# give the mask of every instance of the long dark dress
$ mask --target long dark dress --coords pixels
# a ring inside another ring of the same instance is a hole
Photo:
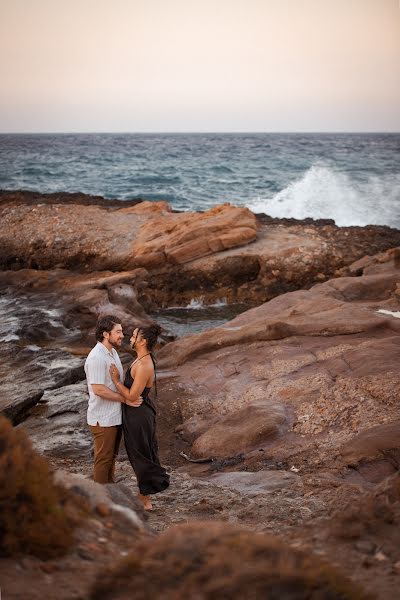
[[[129,460],[136,475],[139,489],[142,495],[155,494],[164,490],[169,486],[169,475],[161,465],[158,456],[158,445],[156,435],[156,411],[154,403],[149,396],[150,388],[146,386],[142,393],[143,403],[138,407],[132,407],[126,404],[122,404],[122,421],[125,444]],[[130,367],[126,373],[123,385],[130,389],[133,383]]]

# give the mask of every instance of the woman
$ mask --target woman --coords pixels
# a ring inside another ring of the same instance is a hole
[[[139,490],[138,496],[143,505],[145,510],[153,510],[150,495],[163,491],[169,486],[169,476],[160,463],[158,456],[158,447],[155,428],[156,424],[156,411],[155,406],[149,395],[150,390],[156,378],[155,364],[152,351],[162,329],[157,325],[135,329],[130,340],[131,346],[137,353],[137,357],[127,371],[125,376],[124,383],[121,382],[119,372],[115,365],[110,366],[110,372],[114,385],[126,401],[138,403],[140,398],[144,399],[140,406],[134,407],[124,403],[122,407],[122,421],[125,444],[129,459],[137,478]]]

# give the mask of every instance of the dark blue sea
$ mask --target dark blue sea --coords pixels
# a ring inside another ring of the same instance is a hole
[[[339,225],[385,224],[400,228],[400,134],[245,134],[70,134],[0,135],[0,189],[23,189],[44,192],[68,191],[83,192],[108,198],[166,200],[177,210],[203,210],[224,202],[240,205],[277,217],[314,218],[332,218]]]

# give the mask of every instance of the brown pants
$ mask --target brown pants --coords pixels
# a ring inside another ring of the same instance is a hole
[[[118,453],[122,433],[122,429],[121,425],[105,427],[98,425],[89,427],[93,435],[94,447],[94,467],[93,478],[95,482],[102,483],[114,483],[115,460]]]

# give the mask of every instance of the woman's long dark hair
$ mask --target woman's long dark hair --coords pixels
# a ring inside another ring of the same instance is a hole
[[[160,334],[162,330],[159,325],[156,324],[145,327],[140,327],[139,330],[142,336],[146,341],[147,349],[150,354],[153,363],[155,376],[155,397],[157,397],[157,367],[155,359],[153,352],[153,349],[157,343],[157,339]]]

